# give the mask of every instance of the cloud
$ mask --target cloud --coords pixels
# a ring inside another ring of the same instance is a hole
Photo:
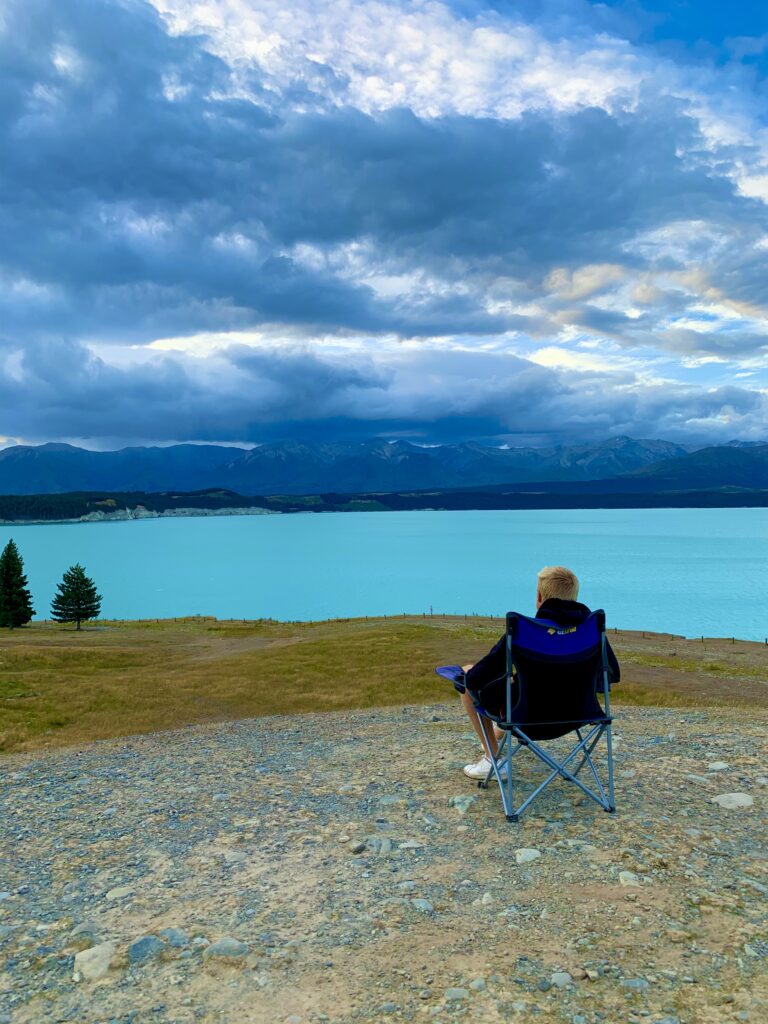
[[[67,0],[9,0],[0,27],[0,186],[14,201],[0,205],[0,317],[6,335],[4,433],[27,436],[136,436],[136,417],[144,416],[157,437],[258,439],[266,432],[370,428],[462,433],[520,432],[528,419],[585,434],[618,429],[651,432],[691,433],[752,432],[765,381],[768,206],[758,186],[768,162],[748,86],[729,69],[676,63],[635,42],[648,21],[577,1],[506,5],[297,0],[289,9],[271,0],[246,5],[228,0]],[[729,385],[747,371],[751,376],[731,402]],[[733,49],[746,56],[758,44],[740,41]],[[25,410],[13,396],[14,381],[30,406]]]

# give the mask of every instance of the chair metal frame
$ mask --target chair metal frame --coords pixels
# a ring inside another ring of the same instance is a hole
[[[506,649],[506,714],[504,718],[483,708],[477,697],[472,693],[492,767],[485,779],[477,784],[485,790],[494,774],[499,785],[503,808],[508,822],[516,822],[535,799],[558,777],[575,785],[608,813],[615,813],[612,724],[610,701],[610,669],[608,660],[604,613],[596,610],[586,622],[594,620],[600,632],[600,652],[593,679],[593,702],[597,707],[598,677],[602,676],[602,690],[604,697],[604,710],[601,716],[592,715],[587,719],[549,719],[535,722],[515,720],[512,702],[513,676],[518,683],[518,705],[526,683],[515,659],[514,635],[516,622],[524,617],[511,612],[507,616]],[[525,746],[551,770],[547,778],[515,808],[513,790],[512,760]],[[560,735],[576,734],[579,741],[560,762],[541,746],[540,742],[528,735],[526,729],[540,727],[571,726]],[[592,759],[592,754],[604,734],[607,746],[607,793]],[[492,721],[505,731],[496,755],[491,754],[488,728]],[[585,784],[578,776],[586,764],[589,768],[596,790]],[[580,753],[581,759],[573,771],[567,767]],[[561,658],[560,671],[568,672],[568,660]],[[527,620],[543,625],[544,620]],[[512,736],[518,741],[512,750]],[[550,659],[554,669],[558,659]],[[506,767],[506,780],[502,776]]]

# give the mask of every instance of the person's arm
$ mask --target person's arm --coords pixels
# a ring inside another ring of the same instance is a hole
[[[465,667],[465,682],[468,688],[476,692],[485,685],[506,675],[506,638],[502,637],[482,659],[473,665]]]

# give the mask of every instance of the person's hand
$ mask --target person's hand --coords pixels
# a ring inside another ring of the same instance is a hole
[[[461,667],[465,674],[470,670],[473,668],[473,664],[469,664]]]

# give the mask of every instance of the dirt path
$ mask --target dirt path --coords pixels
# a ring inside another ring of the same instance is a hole
[[[44,1021],[251,1024],[377,1020],[549,1021],[576,1024],[658,1021],[699,1024],[768,1019],[765,798],[767,778],[764,713],[635,708],[620,712],[617,733],[617,814],[612,817],[555,783],[517,827],[504,822],[496,791],[480,792],[459,771],[476,749],[454,704],[244,721],[108,742],[42,755],[15,755],[1,762],[0,1022],[40,1024]],[[105,956],[103,976],[79,981],[86,946]],[[749,795],[753,806],[727,811],[712,798],[732,791]],[[532,785],[541,773],[521,754],[521,786]],[[530,863],[517,863],[521,848],[539,851]],[[231,957],[212,955],[225,937]]]

